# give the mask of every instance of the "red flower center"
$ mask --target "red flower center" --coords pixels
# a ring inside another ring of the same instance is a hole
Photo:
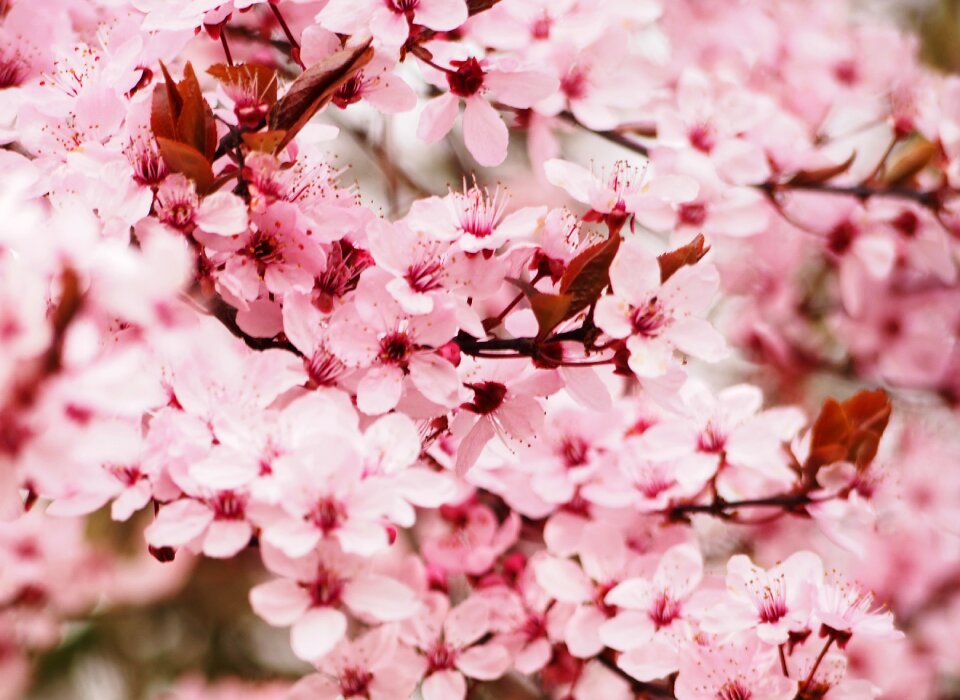
[[[324,497],[317,501],[312,511],[308,514],[306,519],[326,534],[328,534],[341,525],[346,516],[346,511],[344,506],[338,501],[331,497]]]
[[[485,382],[466,384],[474,393],[474,401],[463,405],[462,407],[481,415],[486,415],[492,413],[502,405],[508,388],[503,384],[498,382],[487,381]]]
[[[428,664],[428,668],[427,675],[436,672],[446,670],[453,668],[456,657],[456,650],[442,643],[437,643],[434,647],[427,652],[426,657]]]
[[[309,594],[314,607],[328,607],[338,604],[344,587],[344,581],[331,571],[321,565],[314,580],[306,584],[302,584]]]
[[[707,217],[706,205],[699,203],[685,203],[680,206],[678,212],[680,223],[691,226],[697,227],[702,225],[705,221]]]
[[[374,676],[370,672],[360,668],[348,667],[341,674],[339,679],[340,683],[341,694],[346,698],[361,696],[367,696],[369,686]]]
[[[456,66],[456,72],[447,73],[447,80],[452,93],[461,97],[469,97],[475,94],[482,88],[484,81],[484,72],[476,58],[472,57],[464,61],[451,61],[451,65]]]

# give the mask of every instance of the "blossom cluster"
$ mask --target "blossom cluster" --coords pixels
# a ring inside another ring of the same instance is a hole
[[[960,504],[960,446],[948,428],[959,400],[960,81],[920,65],[913,39],[891,28],[855,23],[834,0],[763,3],[636,0],[126,0],[34,3],[0,0],[0,532],[0,663],[11,699],[31,683],[27,656],[58,645],[66,621],[175,594],[197,557],[227,568],[254,551],[261,571],[246,601],[259,621],[285,631],[299,674],[249,693],[282,697],[453,700],[495,692],[497,697],[858,700],[936,696],[935,684],[960,673],[949,622],[960,620],[956,512]],[[388,194],[381,210],[331,153],[351,137],[380,169]],[[424,186],[407,161],[443,148],[458,168],[445,191]],[[133,559],[83,536],[96,517],[137,531]],[[244,686],[186,677],[159,697],[240,697]],[[576,155],[580,135],[611,146],[590,160]],[[375,132],[394,127],[406,138],[395,147]],[[890,659],[917,671],[894,677]]]

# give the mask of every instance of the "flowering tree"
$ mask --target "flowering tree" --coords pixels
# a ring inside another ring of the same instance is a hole
[[[478,698],[790,700],[955,697],[960,671],[955,632],[960,621],[960,453],[954,408],[960,397],[960,244],[960,82],[919,64],[913,39],[885,26],[854,22],[843,2],[651,0],[0,0],[0,644],[1,698],[20,698],[81,625],[106,625],[112,610],[148,608],[197,590],[218,596],[236,575],[244,598],[226,613],[281,632],[255,662],[226,670],[271,686],[163,675],[149,687],[126,681],[117,697],[258,697],[456,700]],[[340,148],[368,163],[348,185]]]

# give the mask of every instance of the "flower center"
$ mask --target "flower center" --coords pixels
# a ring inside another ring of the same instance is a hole
[[[388,334],[381,338],[380,343],[380,351],[379,358],[382,363],[402,366],[405,365],[413,353],[413,344],[409,336],[404,332],[397,331]]]
[[[344,581],[331,571],[320,565],[314,580],[304,586],[309,594],[314,607],[326,607],[338,604],[344,587]]]
[[[472,57],[463,61],[451,61],[451,65],[456,66],[456,72],[447,73],[447,80],[452,93],[461,97],[469,97],[477,93],[482,88],[484,81],[484,72],[477,59]],[[411,0],[417,2],[419,0]]]
[[[668,592],[662,591],[657,596],[652,607],[649,612],[649,617],[654,623],[657,629],[669,626],[676,619],[681,615],[681,603],[671,598]]]
[[[787,613],[787,609],[782,590],[775,591],[768,585],[764,590],[759,602],[759,618],[762,623],[775,623],[782,619]]]
[[[469,403],[465,403],[462,407],[481,415],[487,415],[492,413],[502,405],[508,388],[503,384],[498,382],[487,381],[485,382],[464,384],[474,392],[474,400]]]
[[[707,426],[698,436],[697,448],[701,452],[716,454],[722,452],[725,446],[726,436],[713,424],[708,422]]]
[[[570,100],[576,100],[581,99],[586,95],[587,81],[587,74],[585,70],[580,67],[574,66],[561,77],[560,88],[564,95]]]
[[[333,386],[344,369],[344,365],[336,356],[329,352],[326,348],[321,346],[314,353],[308,361],[305,361],[306,368],[310,379],[316,386]]]
[[[701,203],[685,203],[680,206],[678,212],[680,223],[691,226],[697,227],[702,225],[705,221],[707,217],[707,213],[706,206]]]
[[[341,674],[339,679],[341,694],[346,698],[367,695],[368,688],[374,676],[370,672],[360,668],[352,667],[347,667]]]
[[[588,460],[589,445],[582,437],[565,437],[561,443],[560,454],[564,461],[567,468],[571,468],[585,465]]]
[[[417,262],[409,267],[404,277],[411,289],[419,293],[423,293],[437,289],[442,286],[439,279],[444,267],[438,259],[435,258],[430,260]]]
[[[17,53],[11,55],[0,54],[0,89],[10,88],[20,85],[26,76],[27,70],[27,66]]]
[[[662,328],[666,325],[666,317],[659,302],[658,297],[654,296],[644,305],[635,308],[631,320],[634,334],[650,338],[657,336]]]
[[[387,7],[400,14],[404,14],[411,13],[418,7],[420,0],[386,0]]]
[[[427,652],[426,657],[428,664],[428,669],[427,674],[450,669],[454,667],[454,663],[456,659],[456,651],[452,648],[442,643],[437,643],[434,647]]]
[[[477,238],[484,238],[490,236],[500,222],[506,207],[506,199],[500,195],[500,190],[496,189],[492,195],[486,190],[475,186],[461,194],[453,194],[453,202],[460,229],[465,234],[472,235]]]
[[[358,102],[361,98],[361,91],[364,80],[363,70],[359,72],[348,80],[337,90],[332,98],[333,103],[338,107],[345,108],[349,105]],[[412,0],[415,4],[418,0]],[[404,0],[399,0],[402,4]]]
[[[716,696],[717,700],[749,700],[752,696],[751,691],[744,686],[740,681],[727,681],[718,691]]]
[[[328,534],[342,524],[346,517],[346,510],[342,503],[331,497],[323,497],[317,501],[312,511],[307,515],[306,519],[326,534]]]
[[[208,500],[208,505],[213,509],[216,519],[221,520],[240,520],[244,518],[245,514],[245,499],[241,496],[232,491],[228,490],[219,492],[212,498]]]
[[[131,466],[123,465],[110,465],[107,468],[110,473],[127,487],[133,486],[144,476],[139,467],[135,465]]]
[[[918,231],[920,223],[919,218],[913,211],[905,210],[891,222],[894,228],[906,238],[914,238]]]
[[[830,251],[837,255],[843,255],[851,248],[853,241],[857,234],[857,230],[854,224],[848,220],[841,223],[834,228],[828,235],[827,244]]]
[[[696,149],[705,153],[709,153],[715,145],[715,141],[712,133],[708,126],[701,124],[693,127],[688,133],[688,138],[692,146]]]
[[[257,260],[262,263],[267,263],[276,262],[282,260],[282,255],[280,251],[279,241],[275,236],[268,234],[262,231],[258,231],[253,237],[248,247],[248,254]]]

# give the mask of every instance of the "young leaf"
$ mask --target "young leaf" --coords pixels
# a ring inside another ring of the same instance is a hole
[[[709,246],[705,246],[705,240],[702,234],[698,234],[691,242],[675,250],[664,253],[658,256],[661,275],[661,283],[665,282],[678,270],[684,266],[696,264],[710,250]]]
[[[152,97],[151,114],[151,128],[155,136],[177,140],[177,120],[183,105],[183,101],[165,65],[161,62],[160,66],[165,79],[164,83],[155,85]]]
[[[797,171],[786,183],[790,185],[803,185],[818,184],[829,180],[847,171],[852,165],[856,158],[856,151],[853,151],[847,159],[840,163],[819,168]]]
[[[177,118],[177,129],[180,141],[192,146],[209,160],[212,161],[216,148],[217,138],[215,121],[211,109],[203,97],[198,80],[190,62],[184,66],[184,77],[177,86],[179,93],[182,97],[183,107]]]
[[[876,455],[880,440],[890,418],[892,405],[885,391],[881,390],[870,391],[864,390],[841,403],[831,398],[826,400],[812,428],[810,450],[803,470],[812,481],[821,467],[842,461],[852,462],[859,471],[865,471]]]
[[[619,248],[621,239],[619,235],[614,235],[607,240],[592,246],[578,254],[569,264],[560,282],[559,293],[570,298],[567,318],[571,317],[597,300],[609,282],[609,269]]]
[[[277,151],[283,148],[330,99],[339,87],[353,76],[373,58],[374,52],[369,41],[359,47],[343,49],[325,58],[309,68],[295,80],[283,98],[279,100],[271,111],[269,121],[270,130],[285,130],[287,134],[277,147]]]
[[[882,182],[889,186],[894,186],[904,183],[925,168],[938,153],[938,146],[919,135],[911,139],[891,155],[884,167]]]
[[[202,195],[213,190],[214,176],[211,165],[203,153],[190,145],[162,137],[158,137],[157,140],[164,163],[171,172],[178,172],[193,180],[196,185],[197,192]]]

